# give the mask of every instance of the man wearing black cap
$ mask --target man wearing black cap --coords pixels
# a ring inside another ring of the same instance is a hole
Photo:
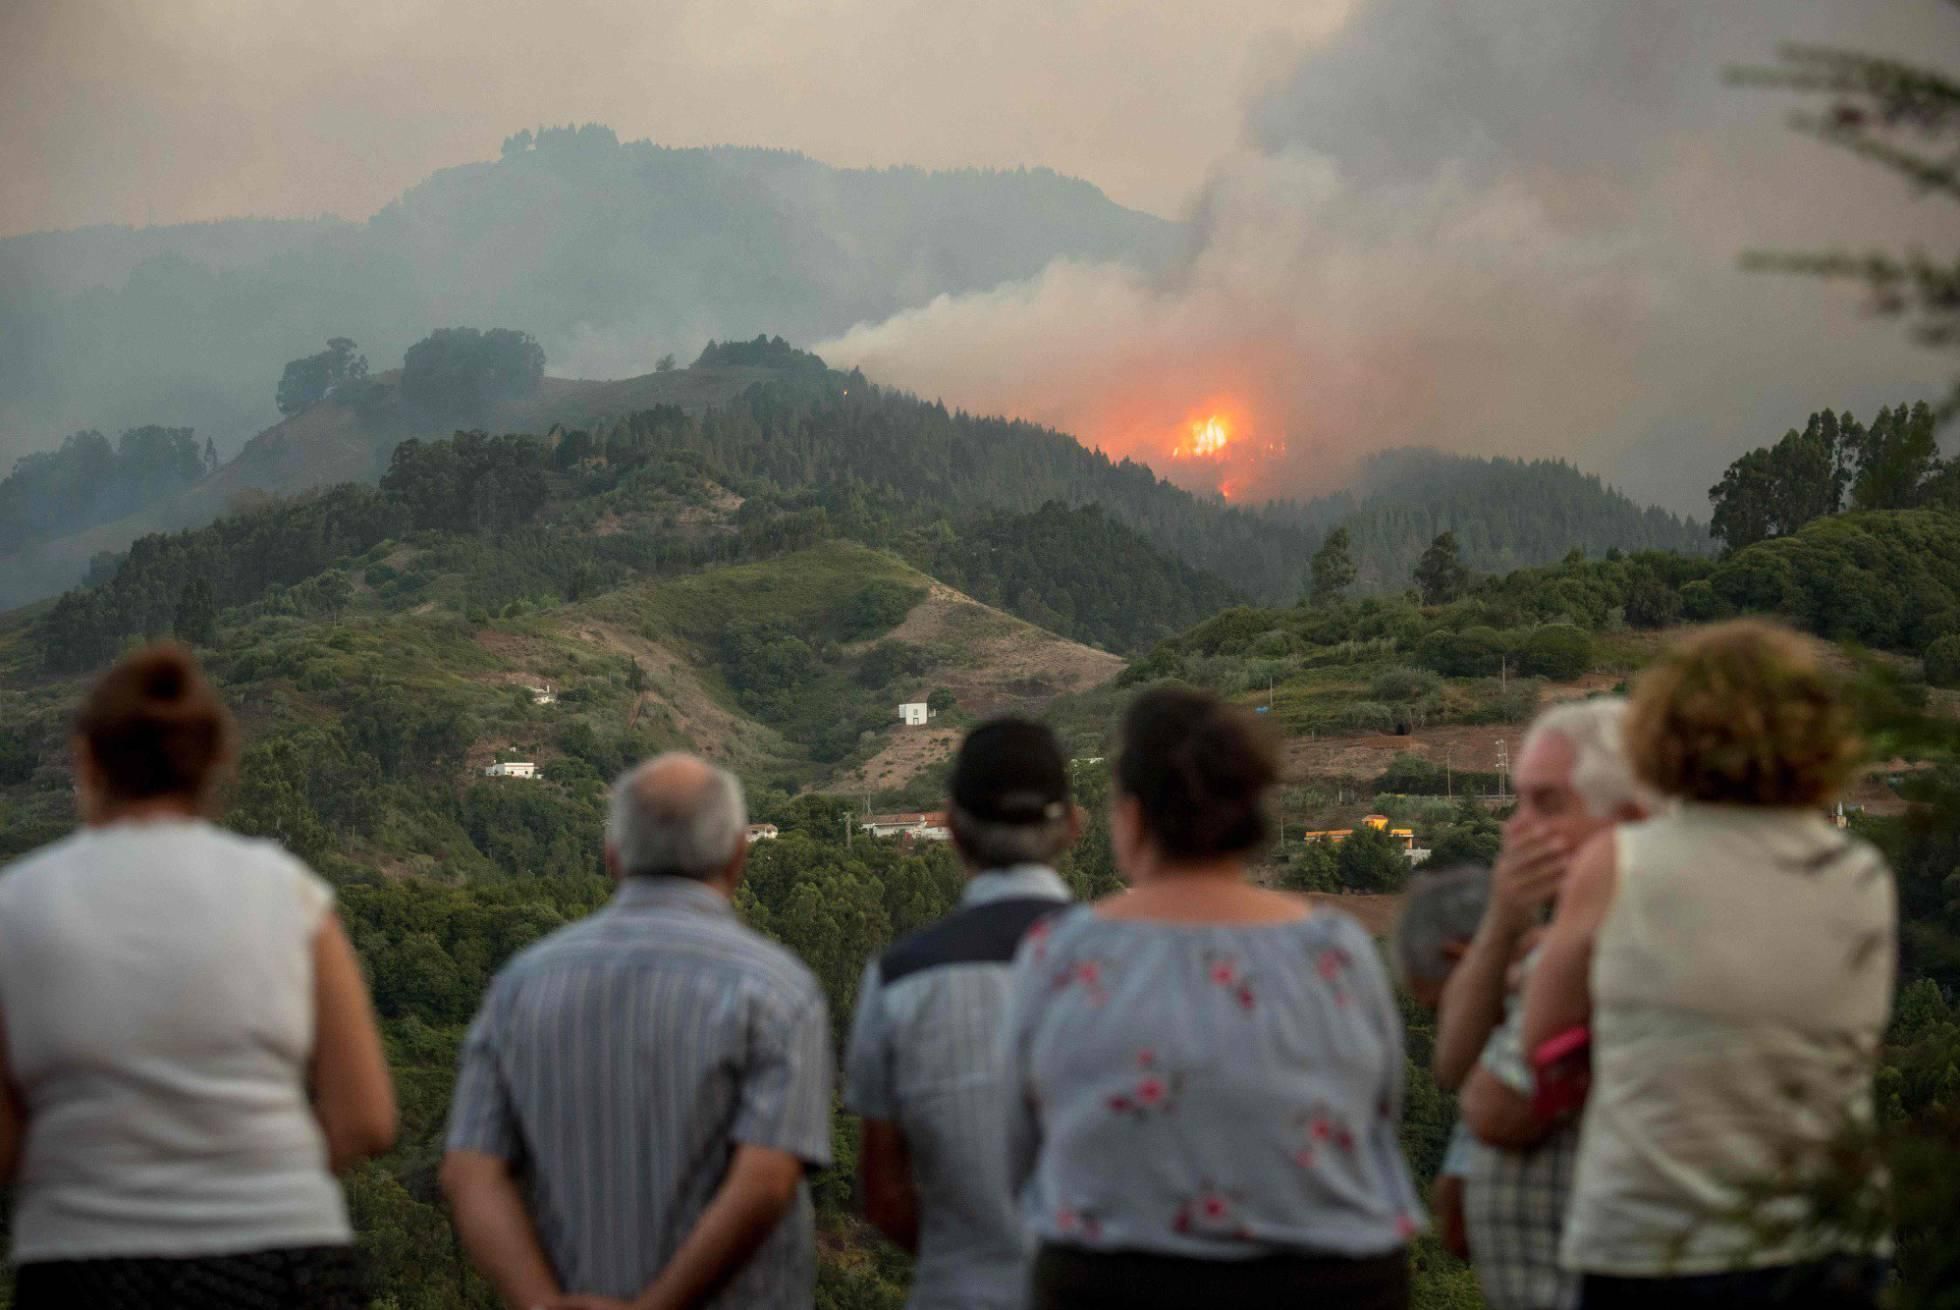
[[[957,912],[894,945],[866,970],[845,1063],[845,1107],[863,1118],[859,1176],[867,1217],[898,1245],[918,1255],[908,1310],[1015,1308],[1026,1300],[1029,1260],[1007,1183],[997,1045],[1008,972],[1019,942],[1030,926],[1069,901],[1065,884],[1049,865],[1081,834],[1080,816],[1070,798],[1068,766],[1051,732],[1032,722],[1004,717],[975,728],[962,745],[951,779],[948,820],[954,843],[971,876]]]

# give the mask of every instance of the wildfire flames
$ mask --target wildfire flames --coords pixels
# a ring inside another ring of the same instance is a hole
[[[1210,487],[1227,500],[1255,499],[1271,473],[1270,462],[1285,453],[1283,442],[1256,439],[1257,426],[1242,403],[1220,395],[1194,411],[1179,427],[1146,436],[1147,426],[1139,425],[1130,440],[1115,444],[1134,452],[1133,456],[1154,465],[1173,480],[1194,490]]]
[[[1174,459],[1222,457],[1232,438],[1229,422],[1225,417],[1215,414],[1190,423],[1187,435],[1170,453]]]

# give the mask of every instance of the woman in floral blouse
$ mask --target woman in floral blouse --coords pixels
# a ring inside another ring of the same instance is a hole
[[[1165,689],[1140,696],[1125,718],[1111,828],[1116,857],[1132,890],[1049,919],[1024,942],[1014,971],[1006,1036],[1011,1088],[1010,1165],[1024,1217],[1039,1244],[1032,1301],[1036,1310],[1217,1306],[1235,1310],[1322,1304],[1370,1310],[1408,1304],[1407,1244],[1423,1220],[1398,1142],[1404,1056],[1397,1008],[1372,941],[1351,918],[1248,883],[1245,860],[1269,841],[1263,798],[1277,777],[1276,752],[1248,714],[1199,692]]]

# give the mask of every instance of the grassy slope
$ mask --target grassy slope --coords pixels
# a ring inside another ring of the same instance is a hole
[[[258,497],[291,494],[344,482],[372,482],[384,471],[388,453],[404,438],[448,436],[453,425],[423,423],[403,414],[392,396],[398,370],[375,378],[389,388],[387,399],[368,418],[330,401],[265,429],[205,481],[123,518],[0,559],[0,609],[23,603],[75,583],[96,553],[122,550],[141,535],[196,527]],[[731,399],[756,382],[775,375],[758,367],[671,370],[611,382],[546,378],[535,395],[500,405],[483,426],[490,430],[544,433],[555,425],[587,428],[601,419],[667,404],[695,414]]]

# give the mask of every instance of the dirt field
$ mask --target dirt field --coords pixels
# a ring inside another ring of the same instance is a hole
[[[850,793],[896,789],[934,765],[951,757],[957,747],[961,733],[956,727],[899,727],[893,729],[885,747],[859,768],[830,780],[819,789],[827,792]]]
[[[1405,753],[1470,772],[1495,772],[1500,742],[1505,744],[1514,762],[1525,730],[1522,725],[1493,724],[1468,726],[1454,725],[1423,729],[1406,736],[1386,734],[1288,739],[1283,775],[1288,782],[1300,782],[1329,777],[1367,779],[1380,775],[1395,755]]]
[[[1119,657],[1058,637],[977,601],[937,582],[899,625],[882,638],[956,653],[956,662],[936,669],[930,676],[955,694],[963,711],[982,716],[1013,709],[1034,709],[1056,696],[1087,690],[1114,678],[1125,665]]]

